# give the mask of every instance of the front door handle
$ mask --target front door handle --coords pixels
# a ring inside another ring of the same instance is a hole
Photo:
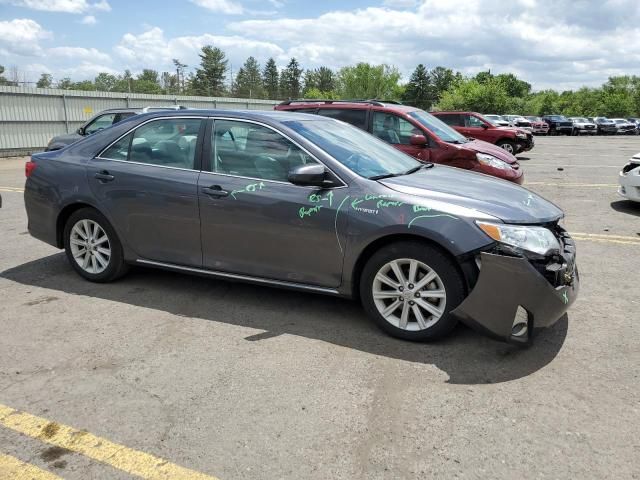
[[[102,182],[109,182],[114,180],[116,178],[112,175],[108,173],[110,172],[104,170],[95,174],[94,177]]]
[[[221,186],[219,185],[213,185],[209,187],[203,187],[202,192],[210,196],[217,198],[229,196],[230,192],[223,190]]]

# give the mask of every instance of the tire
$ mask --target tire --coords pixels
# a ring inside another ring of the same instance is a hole
[[[129,269],[124,259],[122,246],[115,231],[104,215],[92,208],[83,208],[72,213],[66,223],[64,230],[64,245],[67,257],[71,265],[80,276],[90,281],[100,283],[111,282],[124,275]],[[87,239],[89,243],[89,252],[87,252]]]
[[[512,141],[507,139],[502,139],[497,142],[496,145],[514,155],[516,154],[518,149],[517,148],[516,144]]]
[[[364,268],[360,280],[360,298],[366,312],[382,330],[392,336],[409,341],[430,341],[444,337],[452,331],[459,320],[449,313],[460,304],[465,296],[464,280],[451,259],[438,249],[420,242],[397,242],[380,249],[369,259]],[[393,262],[404,276],[403,284],[396,288],[378,279],[382,276],[398,284],[398,277],[394,272]],[[409,283],[412,261],[416,264],[415,284]],[[436,277],[425,285],[420,286],[420,282],[433,273]],[[392,309],[385,318],[382,311]],[[420,323],[416,314],[416,308],[422,318]],[[421,306],[426,303],[430,306],[428,311]],[[374,299],[374,289],[379,295]],[[403,328],[403,317],[406,323]],[[396,309],[391,308],[397,303]],[[434,296],[429,295],[430,290]]]

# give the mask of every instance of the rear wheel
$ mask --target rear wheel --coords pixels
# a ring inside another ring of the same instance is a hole
[[[417,242],[398,242],[385,247],[374,254],[367,263],[362,274],[360,284],[360,295],[365,310],[380,328],[392,336],[411,341],[425,341],[438,339],[446,335],[456,326],[457,319],[449,313],[462,302],[464,295],[464,280],[453,263],[444,253],[433,247]]]
[[[72,266],[81,276],[90,281],[97,282],[110,282],[125,274],[128,268],[125,262],[121,244],[113,228],[105,217],[95,209],[89,208],[83,208],[73,213],[67,221],[64,231],[64,241],[67,257]]]
[[[512,140],[502,139],[504,140],[500,140],[495,144],[498,146],[502,148],[508,152],[512,154],[516,154],[517,148],[515,142],[511,141]]]

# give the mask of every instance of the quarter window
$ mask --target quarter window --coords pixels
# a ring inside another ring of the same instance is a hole
[[[195,154],[198,134],[202,119],[161,119],[144,124],[109,147],[100,157],[169,167],[195,169]]]
[[[318,163],[311,156],[280,134],[270,128],[247,122],[227,120],[216,120],[214,129],[211,167],[213,172],[260,179],[280,181],[286,182],[290,170],[298,166]]]
[[[373,131],[374,135],[389,143],[393,144],[410,145],[410,140],[412,135],[424,135],[421,131],[408,121],[396,115],[382,112],[373,112]]]
[[[318,114],[322,116],[328,117],[343,121],[362,129],[366,130],[366,110],[352,109],[319,109]]]

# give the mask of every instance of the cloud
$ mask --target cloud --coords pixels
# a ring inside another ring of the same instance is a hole
[[[114,49],[116,55],[124,62],[126,67],[136,71],[146,68],[152,68],[158,70],[173,70],[172,59],[177,57],[192,68],[199,64],[198,54],[204,45],[213,45],[224,50],[231,64],[238,66],[250,55],[263,59],[273,56],[277,57],[283,54],[284,50],[275,44],[267,41],[247,39],[241,36],[225,36],[206,34],[195,36],[184,36],[166,39],[163,30],[158,27],[151,27],[146,31],[137,35],[130,33],[125,34],[119,43]]]
[[[96,17],[92,15],[88,15],[84,17],[83,17],[80,23],[87,25],[95,25],[97,22]]]
[[[43,29],[40,24],[31,19],[15,19],[10,21],[0,21],[0,52],[5,55],[32,56],[36,56],[40,54],[41,50],[39,43],[40,40],[53,37],[51,33]]]
[[[107,0],[102,0],[93,4],[88,3],[87,0],[0,0],[0,3],[11,4],[15,6],[36,10],[52,12],[62,12],[76,14],[81,14],[91,9],[106,11],[110,11],[111,8]]]
[[[238,15],[244,13],[244,8],[240,3],[229,0],[190,0],[195,4],[199,6],[209,10],[213,12],[218,12],[223,13],[229,15]]]
[[[107,54],[100,51],[94,48],[73,47],[65,46],[61,46],[59,47],[54,47],[46,49],[46,54],[50,56],[75,60],[84,60],[94,62],[111,62],[111,57]]]
[[[383,0],[383,6],[329,11],[317,16],[302,18],[252,19],[227,23],[227,30],[257,40],[267,39],[284,50],[284,56],[295,55],[306,68],[324,65],[336,68],[361,61],[398,65],[406,80],[418,62],[430,66],[443,65],[471,74],[488,69],[497,72],[516,72],[539,88],[564,88],[600,84],[613,72],[640,75],[640,7],[636,0],[612,0],[605,2],[578,2],[566,0],[515,0],[508,2],[497,0],[467,0],[463,2]]]

